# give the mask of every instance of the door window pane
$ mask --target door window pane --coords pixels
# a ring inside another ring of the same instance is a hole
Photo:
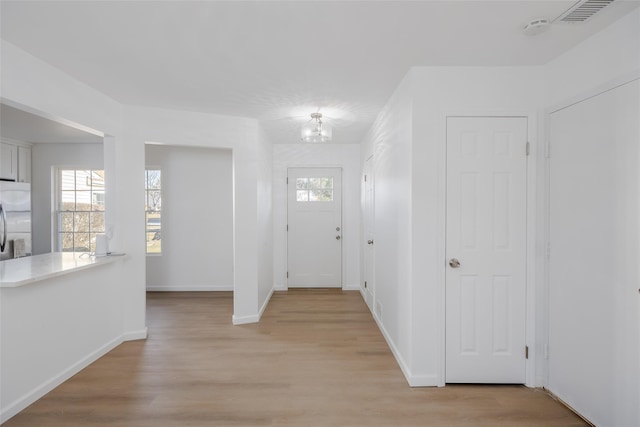
[[[311,177],[307,178],[296,178],[296,201],[301,202],[329,202],[333,201],[333,177]]]

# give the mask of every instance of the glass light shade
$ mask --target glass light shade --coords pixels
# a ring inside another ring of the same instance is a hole
[[[332,127],[321,119],[322,115],[318,113],[312,114],[312,119],[303,125],[301,131],[301,139],[305,142],[310,142],[314,143],[331,141],[332,135]]]

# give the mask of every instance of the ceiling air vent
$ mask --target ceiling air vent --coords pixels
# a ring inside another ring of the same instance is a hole
[[[579,0],[570,8],[557,18],[553,22],[578,23],[583,22],[590,18],[615,0]]]

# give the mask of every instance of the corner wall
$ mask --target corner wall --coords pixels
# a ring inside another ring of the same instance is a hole
[[[255,322],[259,320],[260,309],[264,305],[263,296],[259,298],[261,286],[268,286],[261,278],[259,266],[269,254],[260,251],[259,235],[268,240],[270,230],[263,231],[265,218],[270,214],[268,205],[258,206],[259,171],[264,169],[263,163],[268,163],[271,150],[267,141],[258,137],[258,121],[251,119],[155,108],[135,107],[124,107],[126,138],[129,152],[135,153],[134,160],[128,159],[127,172],[139,182],[143,182],[145,164],[144,159],[145,142],[180,147],[201,147],[228,149],[232,150],[233,192],[233,206],[234,214],[233,233],[234,255],[234,309],[233,320],[235,324]],[[136,233],[144,227],[143,187],[130,187],[123,190],[128,198],[138,200],[135,211],[141,213],[139,217],[128,213],[128,217],[120,220],[130,224],[132,233],[136,240],[141,242],[140,255],[145,258],[144,241]]]

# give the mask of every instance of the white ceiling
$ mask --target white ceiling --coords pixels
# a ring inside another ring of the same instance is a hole
[[[317,109],[333,119],[335,142],[357,143],[410,67],[424,65],[538,65],[546,63],[638,6],[639,0],[617,0],[583,25],[554,24],[548,32],[532,37],[524,36],[520,30],[529,20],[539,17],[553,19],[574,4],[576,0],[428,1],[126,1],[43,1],[1,1],[1,34],[3,38],[119,101],[126,104],[186,110],[255,118],[261,120],[274,143],[299,141],[299,125]]]
[[[59,121],[45,118],[4,104],[0,104],[0,137],[7,138],[14,140],[33,143],[103,143],[103,137],[95,135]]]

